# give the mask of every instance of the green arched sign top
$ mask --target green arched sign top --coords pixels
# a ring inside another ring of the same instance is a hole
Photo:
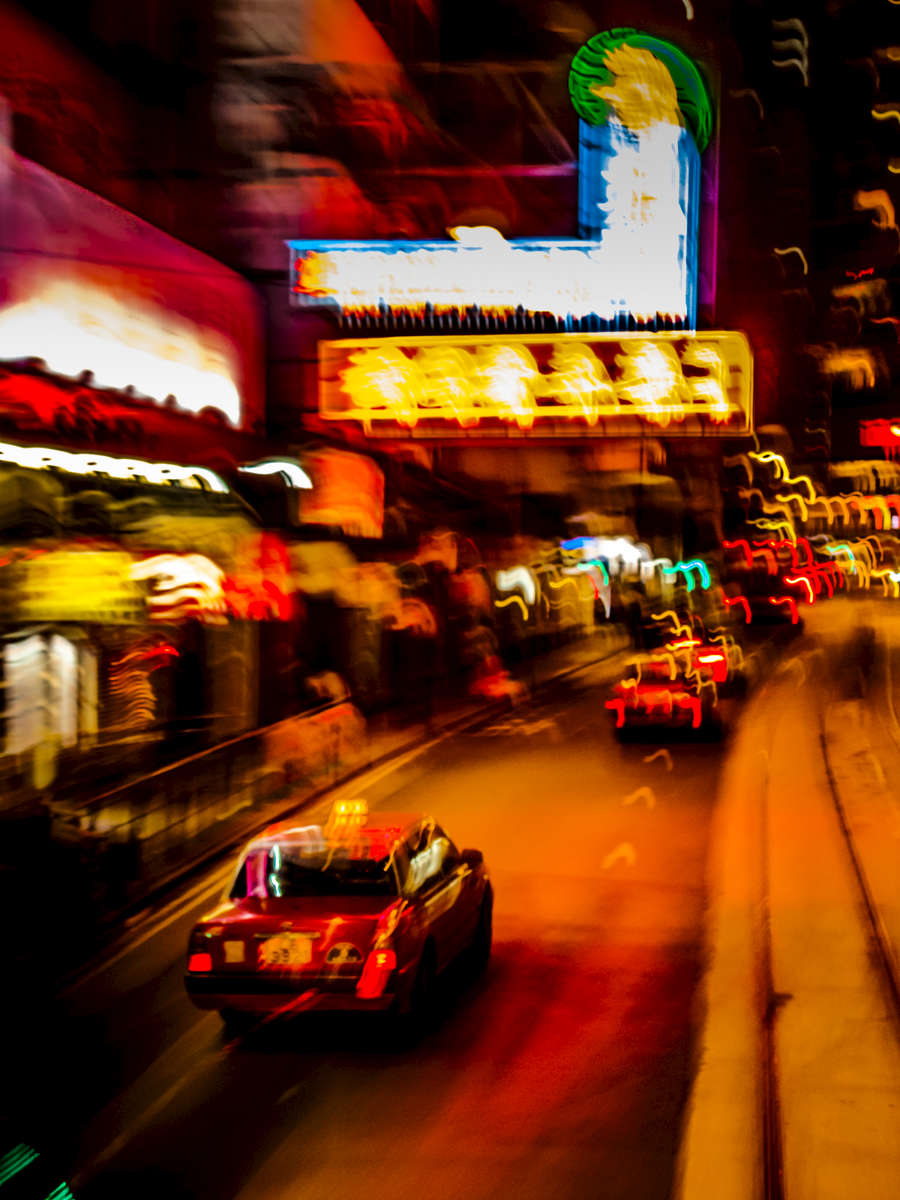
[[[704,150],[712,135],[713,111],[708,89],[695,63],[676,46],[659,38],[628,28],[621,28],[593,35],[576,53],[569,73],[569,90],[573,105],[581,118],[591,125],[601,125],[607,122],[607,103],[592,90],[596,85],[610,86],[615,77],[606,64],[609,53],[624,45],[652,53],[667,69],[675,86],[680,110],[700,152]]]

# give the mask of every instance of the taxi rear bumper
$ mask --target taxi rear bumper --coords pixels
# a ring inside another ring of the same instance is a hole
[[[195,1007],[204,1010],[227,1010],[264,1014],[318,1010],[373,1012],[385,1011],[393,1006],[398,999],[398,989],[403,990],[403,972],[398,972],[380,996],[362,999],[356,993],[356,978],[311,977],[279,978],[257,975],[236,976],[216,973],[192,973],[185,973],[184,981],[188,995]]]

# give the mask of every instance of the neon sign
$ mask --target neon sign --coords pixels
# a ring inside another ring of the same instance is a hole
[[[82,283],[54,281],[33,296],[0,311],[0,359],[42,358],[53,373],[76,378],[83,370],[91,370],[97,387],[122,389],[130,385],[162,404],[170,396],[178,408],[195,413],[207,408],[217,410],[234,426],[241,424],[241,398],[235,380],[237,372],[233,348],[224,336],[209,328],[202,328],[155,305],[138,301],[121,302],[104,290]]]
[[[304,308],[326,308],[346,317],[369,318],[413,317],[428,325],[450,316],[463,323],[473,309],[482,317],[546,314],[573,329],[586,317],[608,322],[631,317],[648,324],[662,318],[683,322],[687,316],[684,291],[661,282],[661,263],[657,260],[649,274],[633,269],[623,273],[623,256],[629,248],[610,234],[608,246],[597,240],[506,239],[491,227],[460,227],[449,231],[456,241],[289,241],[294,304]],[[644,231],[652,215],[646,212],[640,223]]]
[[[711,136],[712,112],[708,92],[696,67],[676,46],[630,29],[595,35],[576,55],[570,74],[570,93],[579,118],[579,239],[506,239],[493,227],[450,228],[451,241],[289,241],[292,301],[301,308],[325,308],[365,328],[376,322],[415,319],[427,328],[479,328],[483,319],[502,318],[526,329],[549,317],[567,330],[610,328],[630,319],[645,328],[694,326],[696,318],[697,232],[699,201],[699,156]]]
[[[59,449],[40,447],[28,447],[0,442],[0,464],[8,463],[28,469],[56,469],[75,474],[101,475],[120,480],[138,480],[157,485],[174,485],[185,488],[205,490],[225,494],[231,489],[212,469],[196,466],[185,466],[167,463],[153,463],[142,460],[119,458],[90,452],[74,453]]]
[[[871,420],[860,420],[859,425],[859,441],[861,446],[868,446],[881,447],[887,456],[893,459],[900,456],[900,421],[885,419],[875,419]]]
[[[639,432],[655,427],[687,435],[716,432],[730,435],[750,429],[752,370],[748,344],[741,333],[707,332],[701,333],[525,335],[358,339],[319,343],[320,416],[331,421],[358,421],[368,433],[376,423],[386,436],[417,429],[431,437],[450,426],[478,437],[514,427],[523,432],[537,425],[552,434],[556,425],[568,434],[573,423],[605,434]]]

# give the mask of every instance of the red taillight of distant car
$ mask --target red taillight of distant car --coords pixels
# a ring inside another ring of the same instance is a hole
[[[208,952],[195,952],[190,954],[188,962],[188,971],[193,972],[208,972],[212,970],[212,955]]]

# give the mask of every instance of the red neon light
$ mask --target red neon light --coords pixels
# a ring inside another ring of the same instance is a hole
[[[776,554],[780,553],[782,549],[787,548],[791,558],[791,565],[792,569],[798,569],[798,564],[797,549],[793,542],[783,540],[778,541],[770,541],[766,544],[771,547]]]
[[[747,566],[752,568],[752,554],[749,543],[746,539],[739,539],[735,541],[723,540],[722,544],[724,549],[741,549],[745,552]]]
[[[779,604],[784,603],[788,604],[791,617],[792,624],[797,624],[799,617],[796,601],[793,597],[787,596],[781,597],[769,597],[770,604]]]
[[[796,577],[789,577],[785,576],[783,581],[787,584],[802,584],[806,586],[808,590],[808,602],[811,606],[814,602],[814,593],[812,584],[808,578],[804,576]]]
[[[861,446],[875,446],[882,447],[890,458],[894,458],[900,450],[900,436],[895,430],[899,427],[896,419],[875,419],[871,420],[860,420],[859,425],[859,440]]]
[[[738,596],[731,598],[727,597],[723,590],[723,599],[726,606],[731,607],[737,604],[743,605],[743,609],[745,614],[745,623],[750,624],[752,620],[752,615],[749,603],[746,597],[742,596]]]
[[[760,544],[754,543],[754,548],[753,552],[754,558],[760,554],[765,558],[767,566],[767,572],[770,574],[776,574],[778,569],[777,559],[775,554],[767,541]]]

